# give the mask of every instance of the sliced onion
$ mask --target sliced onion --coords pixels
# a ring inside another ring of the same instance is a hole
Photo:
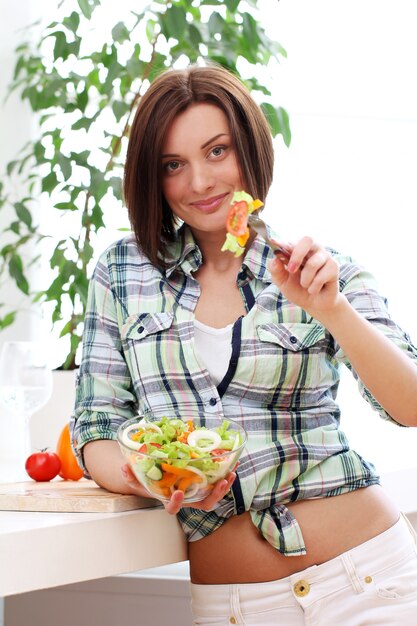
[[[187,440],[188,445],[198,448],[203,451],[208,452],[217,448],[221,442],[221,438],[219,434],[213,430],[203,429],[196,429],[189,434]],[[212,442],[208,445],[200,446],[198,442],[203,439],[210,440]]]
[[[184,497],[188,497],[186,498],[192,497],[198,493],[198,492],[201,488],[201,484],[197,483],[195,483],[189,487],[184,494]],[[176,490],[174,486],[173,486],[169,489],[171,489],[171,493],[174,493]]]
[[[196,483],[192,485],[186,490],[184,495],[188,498],[192,497],[197,494],[198,491],[206,487],[208,483],[206,475],[199,469],[189,465],[184,468],[185,469],[192,472],[198,475],[202,480],[200,483]],[[177,490],[175,488],[174,485],[171,489],[171,493]]]
[[[138,429],[138,424],[131,424],[125,429],[124,430],[122,436],[122,441],[125,446],[133,450],[138,450],[143,444],[142,442],[138,442],[131,439],[129,435],[132,431],[137,431]]]
[[[137,425],[141,428],[145,429],[146,430],[151,430],[156,432],[162,435],[162,431],[160,427],[153,423],[148,421],[144,418],[142,418],[138,423]]]
[[[194,472],[196,474],[201,477],[202,481],[198,483],[199,487],[199,489],[207,486],[207,480],[206,476],[201,470],[190,465],[188,465],[184,468],[188,471]]]

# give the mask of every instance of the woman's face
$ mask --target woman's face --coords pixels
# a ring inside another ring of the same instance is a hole
[[[234,191],[243,190],[243,184],[227,118],[223,111],[215,105],[203,103],[197,103],[190,106],[176,117],[169,128],[164,139],[161,158],[163,193],[174,214],[189,225],[197,233],[219,232],[224,236],[226,219]]]

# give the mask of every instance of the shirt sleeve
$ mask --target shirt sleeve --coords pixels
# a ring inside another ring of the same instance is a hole
[[[83,344],[81,364],[76,381],[76,394],[74,411],[70,421],[70,426],[72,445],[80,465],[86,471],[82,451],[85,444],[91,441],[105,439],[115,441],[119,425],[136,414],[137,400],[134,394],[131,377],[123,353],[119,329],[117,301],[112,289],[106,253],[97,264],[90,283],[83,335]]]
[[[413,344],[408,334],[399,327],[390,316],[386,299],[379,294],[376,281],[372,274],[356,263],[349,257],[339,257],[337,259],[340,265],[340,289],[357,312],[365,318],[405,353],[417,365],[417,349]],[[335,347],[336,351],[334,355],[337,361],[346,365],[356,379],[361,394],[379,414],[382,418],[401,426],[383,408],[360,380],[343,351],[336,343]]]

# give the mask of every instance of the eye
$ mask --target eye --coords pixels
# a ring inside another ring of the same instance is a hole
[[[216,146],[211,149],[211,155],[212,155],[217,158],[222,156],[226,150],[227,148],[226,146],[222,145],[220,146]]]
[[[178,161],[171,161],[164,164],[163,167],[164,172],[168,173],[173,173],[177,171],[178,171],[181,166],[180,162]]]

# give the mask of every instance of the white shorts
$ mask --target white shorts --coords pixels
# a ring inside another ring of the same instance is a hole
[[[280,580],[265,583],[220,585],[201,585],[191,584],[193,626],[322,626],[417,626],[417,560],[416,535],[408,521],[403,516],[395,525],[383,533],[353,549],[323,564],[311,567]]]

